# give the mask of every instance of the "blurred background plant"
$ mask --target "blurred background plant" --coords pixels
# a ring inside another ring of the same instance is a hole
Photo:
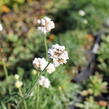
[[[101,43],[101,47],[98,52],[99,56],[98,59],[100,63],[98,66],[102,71],[103,72],[107,75],[109,75],[109,66],[108,68],[109,64],[109,56],[108,58],[109,54],[109,50],[108,52],[109,44],[109,36],[104,36],[102,39],[103,42]]]
[[[102,93],[106,93],[107,91],[107,82],[103,82],[102,77],[98,74],[95,75],[90,77],[90,81],[88,85],[88,88],[92,90],[92,94],[94,94],[96,96],[100,95]]]
[[[100,74],[96,73],[95,75],[91,76],[90,77],[88,81],[88,84],[85,83],[86,89],[85,91],[84,89],[82,93],[81,91],[81,95],[85,96],[90,95],[98,96],[102,94],[102,93],[106,93],[107,91],[107,87],[108,83],[103,81],[103,78]]]
[[[103,106],[98,105],[96,101],[95,102],[93,97],[90,97],[86,99],[86,101],[82,104],[83,103],[79,104],[77,104],[75,105],[81,109],[95,109],[93,108],[98,109],[105,109],[105,107]]]

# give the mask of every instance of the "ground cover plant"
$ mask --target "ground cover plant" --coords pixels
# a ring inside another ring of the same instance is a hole
[[[108,63],[109,57],[109,31],[109,7],[108,0],[103,1],[103,0],[50,0],[1,0],[0,3],[0,109],[108,109],[109,107],[109,67],[108,69],[109,61]]]

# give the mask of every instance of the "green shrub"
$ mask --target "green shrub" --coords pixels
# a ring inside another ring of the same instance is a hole
[[[69,60],[69,64],[73,65],[82,66],[86,65],[87,63],[86,57],[84,56],[86,56],[85,52],[87,48],[85,48],[87,44],[90,46],[91,46],[91,41],[89,41],[86,37],[87,33],[84,31],[76,30],[74,31],[67,31],[66,33],[60,34],[57,36],[57,39],[60,44],[66,46],[66,48],[68,51],[70,59]]]
[[[109,66],[108,68],[109,62],[109,49],[108,51],[109,45],[109,36],[104,36],[102,39],[103,43],[102,41],[100,48],[98,52],[99,56],[98,59],[100,63],[98,66],[102,71],[104,73],[107,75],[109,75]]]
[[[81,29],[87,29],[89,31],[96,31],[98,29],[102,28],[102,23],[103,25],[105,21],[109,16],[106,14],[109,13],[109,7],[108,0],[102,1],[104,0],[70,0],[64,1],[66,0],[60,0],[57,5],[57,0],[54,0],[53,3],[54,3],[52,7],[51,5],[51,9],[48,9],[48,12],[52,13],[55,17],[57,22],[60,22],[61,24],[60,30],[62,31],[62,30],[66,31],[65,30],[78,28]],[[79,10],[83,10],[86,14],[83,16],[79,15]],[[88,23],[84,23],[84,20],[87,20]],[[65,17],[66,16],[68,17]]]
[[[93,94],[95,95],[93,96],[97,96],[101,94],[102,93],[106,93],[107,91],[107,82],[103,82],[103,81],[102,77],[98,74],[95,75],[90,77],[89,83],[87,84],[88,86],[87,85],[88,89],[91,89]]]
[[[79,107],[82,109],[107,109],[105,107],[101,106],[98,105],[96,101],[95,101],[93,97],[89,97],[89,99],[88,97],[84,103],[76,104],[78,108]]]

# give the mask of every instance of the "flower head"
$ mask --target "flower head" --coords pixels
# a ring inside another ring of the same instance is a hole
[[[16,75],[14,76],[16,80],[19,80],[19,75],[18,74],[14,74]]]
[[[85,18],[83,21],[84,24],[88,24],[88,22]]]
[[[40,26],[39,25],[38,30],[44,33],[45,35],[48,31],[49,33],[54,27],[55,29],[55,25],[53,21],[51,21],[51,19],[47,17],[45,17],[37,21]]]
[[[32,70],[32,74],[35,75],[37,74],[37,71],[36,70]]]
[[[67,63],[67,59],[69,59],[67,51],[66,51],[64,46],[61,46],[57,44],[53,45],[52,46],[48,51],[49,56],[53,61],[53,65],[54,63],[55,67],[60,66],[58,65],[63,64]]]
[[[47,67],[46,69],[49,74],[53,73],[55,71],[55,67],[54,64],[50,63]]]
[[[38,81],[39,85],[40,85],[45,88],[49,88],[50,84],[50,83],[49,79],[43,76],[41,76]]]
[[[86,11],[80,10],[79,11],[79,15],[81,16],[85,16],[86,13],[84,12]]]
[[[33,60],[33,64],[36,69],[41,69],[39,70],[43,71],[45,67],[46,67],[48,63],[45,59],[46,58],[36,58]]]
[[[22,81],[17,80],[15,83],[15,87],[18,88],[19,88],[23,85]]]

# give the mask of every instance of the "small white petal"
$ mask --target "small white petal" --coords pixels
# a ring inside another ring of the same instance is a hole
[[[38,30],[42,33],[46,34],[48,32],[46,28],[44,27],[38,27]]]
[[[40,68],[42,72],[44,70],[48,63],[43,57],[40,61]]]
[[[55,71],[55,67],[53,63],[52,65],[51,62],[47,67],[46,69],[49,74],[53,73]]]
[[[85,18],[83,21],[84,24],[88,24],[88,22]]]
[[[23,84],[21,81],[17,80],[15,84],[16,89],[17,88],[20,88]]]
[[[16,75],[14,76],[16,80],[18,80],[20,76],[18,74],[14,74]]]
[[[37,58],[36,57],[33,61],[33,64],[36,69],[39,69],[40,65],[39,59]]]
[[[33,60],[33,64],[36,69],[40,69],[42,72],[44,70],[48,63],[44,58],[36,58]]]
[[[41,24],[41,20],[39,18],[37,21],[38,24]]]
[[[51,29],[55,28],[55,25],[53,21],[51,21]]]
[[[46,21],[43,19],[41,19],[41,24],[44,25],[46,24]]]
[[[3,27],[1,23],[0,25],[0,31],[4,30],[3,29]]]
[[[39,85],[40,85],[45,88],[49,88],[50,87],[50,83],[49,79],[43,76],[41,76],[38,81]]]
[[[50,22],[52,20],[48,17],[44,17],[43,19],[48,22]]]

